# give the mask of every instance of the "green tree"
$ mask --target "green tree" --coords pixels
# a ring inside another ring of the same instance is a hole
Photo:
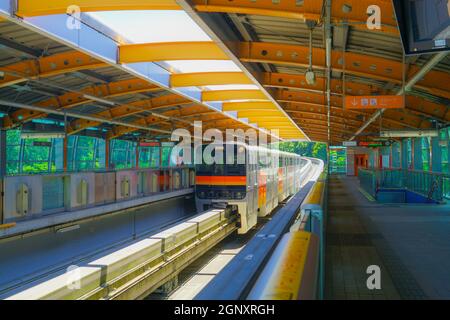
[[[322,143],[314,142],[284,142],[280,144],[280,150],[284,151],[298,154],[303,156],[310,157],[318,158],[324,160],[326,163],[327,159],[327,148],[326,144]]]

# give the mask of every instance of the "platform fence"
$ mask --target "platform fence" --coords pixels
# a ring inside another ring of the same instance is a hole
[[[369,169],[359,168],[358,173],[361,188],[370,195],[375,197],[378,190],[381,189],[406,189],[410,191],[415,192],[435,201],[440,202],[450,199],[450,174],[401,169],[389,169],[385,168],[381,169]]]

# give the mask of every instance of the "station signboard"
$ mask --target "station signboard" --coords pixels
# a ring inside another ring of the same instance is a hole
[[[144,147],[159,147],[160,145],[161,144],[157,141],[141,141],[139,144],[139,146]]]
[[[343,144],[343,146],[348,147],[356,147],[358,145],[357,141],[344,141]]]
[[[396,109],[405,107],[404,96],[390,95],[379,96],[346,96],[344,103],[346,109]]]
[[[163,147],[173,147],[175,146],[175,142],[162,142],[161,145]]]
[[[369,147],[374,148],[386,146],[390,146],[391,144],[391,142],[389,141],[360,141],[359,143],[358,141],[358,146],[363,147]]]
[[[42,147],[51,147],[52,145],[52,143],[51,142],[41,141],[33,141],[33,146]]]

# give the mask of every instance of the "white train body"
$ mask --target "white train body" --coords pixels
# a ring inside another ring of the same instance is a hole
[[[277,207],[280,202],[299,191],[308,170],[312,162],[296,154],[233,143],[235,160],[245,151],[245,164],[230,164],[226,164],[196,165],[196,182],[195,193],[197,210],[201,212],[207,210],[212,207],[214,203],[225,203],[238,206],[240,216],[238,233],[243,234],[256,225],[258,216],[265,216],[271,213],[273,209]],[[227,144],[222,149],[226,160]]]

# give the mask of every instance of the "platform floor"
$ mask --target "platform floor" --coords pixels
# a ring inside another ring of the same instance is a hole
[[[369,201],[359,189],[358,179],[354,177],[331,176],[329,186],[329,206],[326,230],[326,246],[325,299],[450,299],[450,205],[415,205],[383,204]],[[369,276],[366,272],[368,265],[378,265],[381,270],[381,290],[371,290],[367,289],[367,280]]]

